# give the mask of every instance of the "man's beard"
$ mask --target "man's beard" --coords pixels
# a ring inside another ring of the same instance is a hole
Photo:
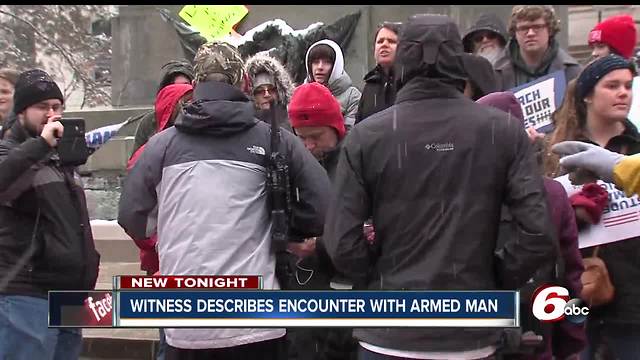
[[[479,51],[477,55],[481,56],[488,60],[493,66],[495,63],[499,58],[503,51],[503,48],[494,48],[488,49],[480,52]]]
[[[23,127],[26,131],[31,137],[36,137],[40,135],[40,132],[38,128],[33,126],[30,122],[25,119],[22,123]]]

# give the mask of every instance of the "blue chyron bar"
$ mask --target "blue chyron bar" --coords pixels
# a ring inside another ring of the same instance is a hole
[[[224,290],[210,291],[165,291],[161,290],[139,291],[121,291],[115,294],[117,301],[114,325],[120,327],[340,327],[519,327],[519,293],[512,291],[258,291],[228,291]]]

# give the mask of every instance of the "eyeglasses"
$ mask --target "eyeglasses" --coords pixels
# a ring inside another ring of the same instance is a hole
[[[536,34],[538,33],[542,30],[548,27],[547,24],[534,24],[532,25],[527,25],[517,26],[516,28],[516,32],[522,35],[524,35],[528,34],[530,30],[533,30]]]
[[[45,102],[43,102],[32,105],[35,108],[40,111],[47,112],[52,111],[55,113],[59,113],[63,111],[63,105],[61,104],[53,104],[51,105]]]
[[[270,94],[275,94],[276,90],[274,86],[262,86],[255,88],[253,92],[254,95],[264,94],[266,92]]]
[[[497,38],[497,34],[491,31],[480,31],[482,32],[478,32],[472,37],[472,41],[476,43],[481,42],[485,37],[489,40],[492,40]]]

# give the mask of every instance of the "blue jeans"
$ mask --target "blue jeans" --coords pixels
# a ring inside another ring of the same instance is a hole
[[[633,360],[638,359],[638,354],[640,354],[640,330],[634,325],[623,325],[612,323],[600,323],[596,321],[591,321],[587,323],[588,346],[581,355],[581,359],[586,360],[590,360],[603,357],[618,360]]]
[[[167,344],[165,335],[164,328],[159,328],[159,343],[158,350],[156,356],[156,360],[164,360],[167,349]]]
[[[15,360],[40,359],[49,360],[71,360],[78,359],[82,348],[82,336],[81,329],[48,329],[48,303],[46,299],[28,296],[0,295],[0,359]]]

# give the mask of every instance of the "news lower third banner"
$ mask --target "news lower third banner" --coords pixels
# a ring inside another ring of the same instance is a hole
[[[305,327],[519,327],[519,301],[517,292],[486,291],[462,292],[412,291],[257,291],[252,290],[232,291],[188,291],[162,290],[136,291],[93,292],[50,292],[50,326],[105,327]]]

